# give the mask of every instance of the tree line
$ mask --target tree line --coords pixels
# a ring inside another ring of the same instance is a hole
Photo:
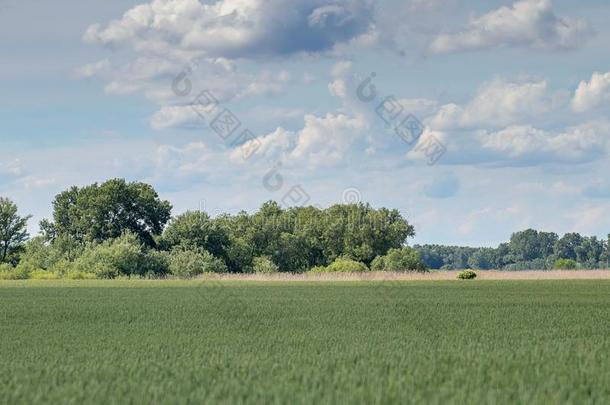
[[[160,198],[152,186],[144,183],[113,179],[100,184],[70,188],[57,195],[53,201],[52,218],[40,221],[40,235],[30,238],[26,229],[30,216],[20,216],[16,204],[5,198],[0,198],[0,278],[114,278],[123,276],[160,277],[168,276],[191,277],[205,273],[344,272],[367,271],[426,271],[430,269],[502,269],[598,268],[608,267],[608,241],[572,233],[559,238],[555,233],[528,230],[513,234],[509,242],[494,248],[478,248],[431,245],[409,247],[407,241],[415,235],[414,227],[397,211],[384,208],[376,209],[367,204],[334,205],[326,209],[311,207],[283,208],[272,200],[253,213],[224,214],[213,218],[201,211],[191,211],[172,217],[172,204]]]
[[[40,221],[40,235],[30,239],[26,231],[27,217],[19,217],[16,205],[6,199],[0,200],[0,238],[3,242],[2,267],[3,278],[52,278],[62,276],[77,278],[113,278],[123,276],[143,276],[156,277],[168,275],[189,277],[204,273],[262,273],[281,272],[300,273],[308,271],[323,272],[364,270],[393,271],[426,271],[425,266],[415,251],[407,245],[407,240],[415,235],[413,226],[397,211],[384,208],[376,209],[367,204],[335,205],[325,209],[310,207],[283,208],[275,202],[267,202],[255,213],[224,214],[213,218],[201,211],[191,211],[172,217],[172,205],[167,201],[161,200],[152,186],[140,182],[129,183],[122,179],[115,179],[99,184],[69,188],[54,198],[52,218]]]
[[[494,269],[517,270],[540,269],[595,269],[610,268],[610,234],[606,241],[595,236],[583,236],[578,233],[567,233],[561,237],[555,233],[538,231],[533,229],[523,231],[512,234],[509,242],[500,244],[497,248],[478,248],[454,246],[428,245],[417,246],[413,247],[420,255],[425,264],[432,269],[476,269],[485,270]]]

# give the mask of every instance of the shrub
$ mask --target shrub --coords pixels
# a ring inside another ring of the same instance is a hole
[[[476,272],[471,270],[464,270],[459,273],[457,277],[458,279],[467,280],[475,279],[477,276]]]
[[[346,258],[337,258],[331,265],[324,267],[317,266],[310,270],[310,272],[315,273],[351,273],[368,272],[369,268],[365,264]]]
[[[60,278],[59,274],[56,273],[51,271],[43,270],[36,270],[31,273],[29,278],[35,280],[55,280]]]
[[[374,271],[384,271],[385,267],[384,258],[383,256],[378,256],[372,261],[371,266],[371,270]]]
[[[228,270],[225,263],[208,252],[202,249],[192,249],[181,247],[173,249],[169,256],[169,270],[172,275],[185,278],[194,277],[206,273],[226,273]]]
[[[425,264],[422,260],[419,253],[410,247],[405,247],[398,249],[390,249],[386,255],[378,257],[372,262],[372,269],[375,271],[400,272],[427,272],[428,270]]]
[[[134,275],[145,276],[166,274],[168,271],[168,265],[167,261],[163,255],[156,252],[147,252],[145,247],[141,243],[138,237],[130,233],[126,233],[119,238],[96,245],[91,245],[86,248],[84,252],[74,263],[74,270],[80,272],[91,273],[95,274],[97,278],[115,278],[121,275],[129,276]]]
[[[61,259],[53,264],[49,269],[49,271],[56,273],[60,276],[62,277],[74,269],[74,263],[69,261],[65,259]]]
[[[254,272],[258,274],[271,274],[279,272],[279,268],[267,255],[262,257],[256,257],[253,262]]]
[[[70,270],[70,271],[64,274],[64,278],[73,280],[77,280],[94,279],[96,278],[95,274],[87,272],[85,272],[74,270]]]
[[[560,259],[556,260],[553,266],[554,269],[563,270],[573,270],[578,268],[578,264],[575,260],[569,259]]]
[[[21,280],[28,279],[33,270],[31,266],[19,266],[15,268],[7,264],[2,264],[4,265],[0,265],[0,279],[7,280]]]
[[[326,267],[324,266],[315,266],[308,271],[311,273],[326,273]]]
[[[0,280],[7,280],[12,279],[12,275],[14,271],[14,267],[9,264],[5,263],[0,263]]]

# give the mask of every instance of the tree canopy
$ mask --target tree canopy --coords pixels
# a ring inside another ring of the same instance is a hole
[[[134,232],[146,246],[155,246],[155,237],[161,234],[166,224],[170,220],[172,205],[167,201],[162,201],[151,185],[137,182],[129,183],[122,179],[113,179],[100,184],[94,184],[80,188],[75,186],[57,195],[53,203],[53,223],[43,222],[40,227],[52,236],[67,235],[79,241],[88,242],[101,242],[121,236],[126,231]]]
[[[28,239],[27,226],[27,221],[32,217],[28,216],[22,217],[18,215],[18,210],[17,205],[7,198],[0,197],[0,263],[3,263],[15,260],[14,256],[23,246],[24,242]]]

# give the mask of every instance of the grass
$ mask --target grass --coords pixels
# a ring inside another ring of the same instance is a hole
[[[312,283],[213,281],[50,281],[0,282],[0,403],[105,403],[328,403],[609,403],[610,394],[610,281],[431,281]]]

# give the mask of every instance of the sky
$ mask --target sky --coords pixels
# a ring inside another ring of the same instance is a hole
[[[51,216],[53,197],[73,184],[81,186],[117,177],[150,183],[174,205],[174,214],[201,208],[213,215],[256,210],[264,201],[275,200],[286,206],[366,202],[375,207],[397,208],[417,230],[413,243],[492,246],[507,240],[512,232],[532,228],[560,233],[573,232],[604,237],[610,232],[610,6],[605,0],[379,0],[130,0],[82,1],[0,0],[0,195],[15,200],[23,214],[33,214],[29,231],[36,233],[38,221]]]

